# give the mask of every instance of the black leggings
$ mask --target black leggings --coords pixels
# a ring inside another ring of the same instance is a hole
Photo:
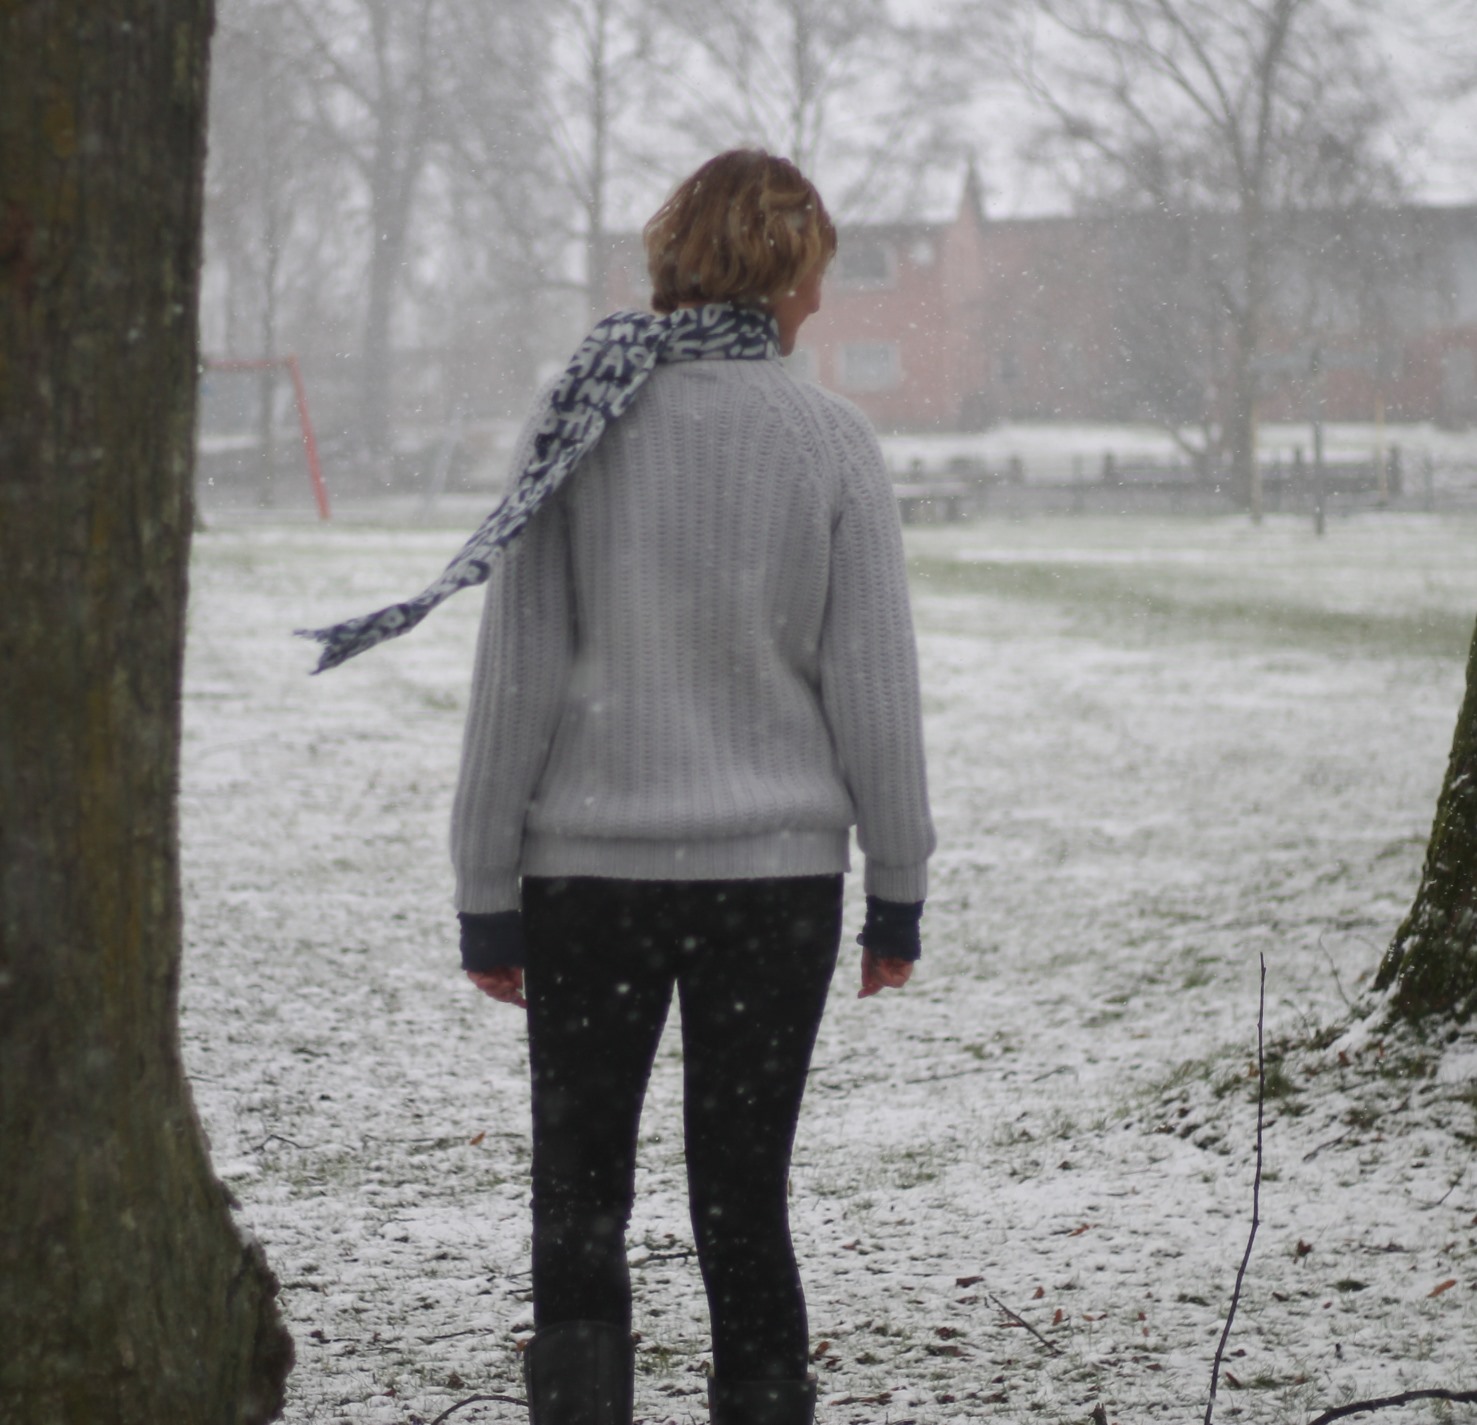
[[[582,1318],[631,1325],[631,1294],[624,1235],[631,1211],[639,1114],[674,983],[679,995],[684,1051],[684,1125],[691,1219],[712,1322],[714,1374],[729,1381],[805,1378],[809,1327],[789,1233],[787,1199],[790,1154],[808,1068],[839,946],[841,876],[720,882],[663,882],[576,878],[525,878],[523,885],[533,1102],[533,1284],[536,1327]]]

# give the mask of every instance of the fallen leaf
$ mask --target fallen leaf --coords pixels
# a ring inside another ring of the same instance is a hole
[[[1091,1230],[1092,1224],[1086,1222],[1066,1235],[1072,1237],[1078,1237]]]
[[[1059,1307],[1055,1311],[1053,1316],[1052,1325],[1060,1325],[1065,1318],[1065,1313],[1063,1309]]]
[[[486,1131],[484,1130],[479,1132],[469,1140],[469,1146],[479,1146],[486,1139]]]
[[[970,1275],[956,1278],[956,1287],[965,1288],[976,1285],[984,1279],[979,1275]]]
[[[1449,1279],[1437,1285],[1428,1295],[1428,1298],[1438,1297],[1453,1287],[1457,1285],[1457,1279]]]
[[[1032,1295],[1032,1299],[1043,1299],[1045,1294],[1044,1286],[1038,1285]]]
[[[1242,1389],[1242,1382],[1230,1370],[1224,1370],[1222,1373],[1223,1378],[1230,1387],[1234,1389]]]

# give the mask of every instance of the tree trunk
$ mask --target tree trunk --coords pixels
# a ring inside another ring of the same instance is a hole
[[[1388,950],[1376,976],[1375,989],[1392,991],[1389,1003],[1397,1014],[1413,1020],[1436,1015],[1465,1021],[1477,1008],[1477,634],[1475,630],[1467,667],[1466,693],[1458,720],[1445,781],[1438,802],[1421,883],[1411,909]]]
[[[176,1006],[181,944],[176,792],[197,357],[196,328],[209,0],[37,0],[0,6],[0,564],[7,588],[0,604],[0,1181],[0,1419],[42,1425],[254,1425],[277,1416],[293,1348],[274,1307],[277,1286],[256,1245],[242,1241],[211,1168],[180,1062]]]
[[[1255,353],[1255,338],[1235,338],[1228,407],[1226,411],[1223,441],[1230,472],[1231,487],[1229,492],[1234,503],[1259,519],[1261,514],[1256,487],[1255,377],[1252,366]]]

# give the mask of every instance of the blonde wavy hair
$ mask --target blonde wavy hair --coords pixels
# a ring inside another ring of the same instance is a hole
[[[679,185],[643,229],[654,311],[665,314],[686,303],[719,302],[763,306],[794,288],[817,266],[828,262],[837,249],[837,232],[816,188],[793,163],[758,149],[737,149],[713,157]]]

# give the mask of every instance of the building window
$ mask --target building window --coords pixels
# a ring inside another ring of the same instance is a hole
[[[830,274],[839,286],[852,289],[880,289],[893,287],[896,282],[896,256],[891,246],[879,240],[849,235],[839,248]]]
[[[818,380],[818,365],[817,354],[812,348],[798,347],[783,361],[786,367],[797,379],[812,382]]]
[[[849,343],[842,346],[840,367],[841,383],[844,389],[860,392],[873,392],[891,389],[900,384],[902,377],[900,355],[897,343],[891,342]]]

